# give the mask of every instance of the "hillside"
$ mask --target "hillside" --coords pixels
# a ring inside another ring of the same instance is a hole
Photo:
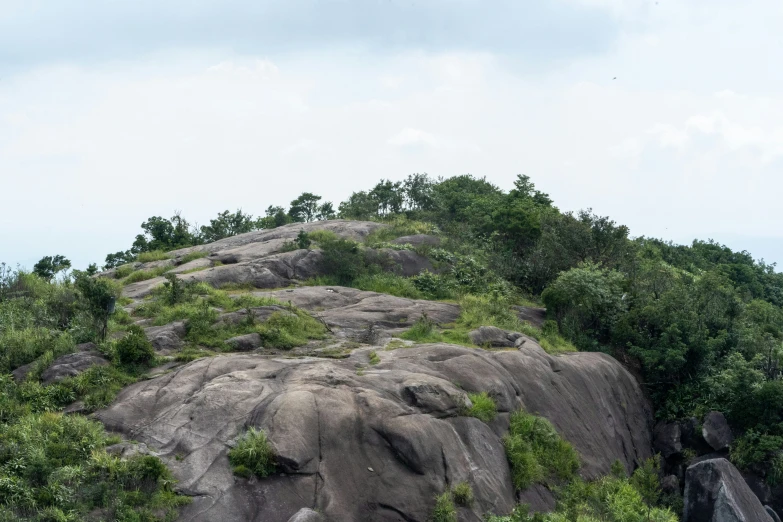
[[[108,255],[105,268],[56,277],[67,261],[61,255],[43,259],[33,273],[5,270],[0,275],[0,339],[3,393],[0,405],[0,520],[398,520],[402,521],[719,520],[728,513],[750,520],[772,520],[762,506],[783,510],[783,384],[779,362],[783,352],[783,276],[764,264],[709,241],[683,246],[646,238],[630,238],[627,228],[589,212],[563,213],[523,175],[508,194],[481,179],[465,176],[436,181],[416,174],[400,185],[384,181],[334,208],[305,192],[286,209],[271,206],[263,219],[228,210],[197,231],[181,216],[149,218],[129,250]]]

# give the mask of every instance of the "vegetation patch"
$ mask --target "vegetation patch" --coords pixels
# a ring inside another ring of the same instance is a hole
[[[554,485],[571,480],[579,469],[579,458],[575,449],[566,441],[562,439],[548,420],[522,411],[518,411],[511,414],[509,432],[505,437],[504,442],[507,456],[511,465],[512,478],[515,488],[522,490],[536,483]]]
[[[491,422],[497,416],[497,407],[494,399],[486,392],[482,392],[480,393],[469,393],[468,396],[472,404],[471,408],[465,408],[464,415],[467,416],[474,417],[486,423]]]
[[[474,498],[472,488],[468,482],[460,482],[451,488],[452,498],[457,505],[468,507],[473,504]]]
[[[448,491],[436,497],[434,507],[430,518],[430,522],[457,522],[457,511],[450,491]]]
[[[142,252],[137,255],[136,260],[138,262],[144,263],[158,261],[171,259],[170,255],[160,250],[155,250],[151,251]]]
[[[192,261],[206,257],[209,255],[209,252],[204,250],[194,250],[183,256],[178,260],[178,264],[181,265],[188,263]]]
[[[235,447],[228,452],[228,458],[234,473],[240,476],[247,478],[253,475],[262,478],[269,476],[275,471],[275,455],[270,445],[265,431],[250,427],[243,437],[239,440]]]
[[[377,353],[374,351],[370,351],[368,357],[369,355],[369,361],[371,365],[375,365],[381,362],[381,360]]]
[[[130,273],[122,282],[126,285],[151,279],[160,276],[172,268],[171,266],[162,266],[144,270],[138,270]]]

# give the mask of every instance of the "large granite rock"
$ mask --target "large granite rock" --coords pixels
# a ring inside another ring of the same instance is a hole
[[[738,470],[727,459],[717,458],[700,462],[689,467],[686,473],[683,522],[772,522],[772,518],[747,485]]]
[[[98,351],[81,351],[57,358],[41,375],[41,382],[44,384],[51,384],[62,380],[69,377],[74,377],[86,371],[93,366],[104,366],[109,365],[109,361],[104,358]]]
[[[635,379],[610,356],[596,353],[576,353],[553,358],[531,342],[518,350],[488,351],[444,344],[424,345],[384,352],[380,364],[366,367],[366,354],[355,352],[345,360],[279,359],[249,354],[224,355],[194,361],[157,378],[139,382],[123,390],[111,407],[95,414],[109,429],[146,444],[162,456],[179,481],[179,489],[194,498],[182,511],[181,520],[193,521],[217,520],[287,522],[304,508],[316,510],[328,521],[393,520],[428,520],[436,496],[457,482],[469,481],[476,497],[471,508],[462,508],[465,520],[480,520],[485,512],[508,513],[517,502],[501,437],[507,431],[509,413],[520,408],[545,416],[582,455],[582,474],[589,479],[608,473],[616,458],[630,470],[652,454],[651,412]],[[231,475],[226,452],[249,425],[265,429],[279,458],[279,472],[267,478],[247,480]],[[459,416],[461,404],[470,404],[465,393],[486,391],[496,398],[499,415],[489,426],[474,418]],[[312,304],[324,300],[348,302],[378,299],[370,295],[354,294],[338,288],[330,296],[305,290],[290,293],[293,301]],[[551,493],[538,486],[524,492],[520,498],[551,506]]]
[[[725,417],[721,412],[713,411],[706,414],[704,420],[702,427],[702,434],[707,443],[716,451],[727,449],[733,440],[733,436],[731,430]]]
[[[662,421],[656,424],[653,434],[654,445],[655,451],[661,454],[665,460],[672,456],[678,454],[684,449],[681,440],[681,427],[679,423],[675,422],[666,422]]]

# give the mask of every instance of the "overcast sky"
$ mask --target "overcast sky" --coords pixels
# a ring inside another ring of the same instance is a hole
[[[142,221],[153,215],[169,216],[179,209],[189,221],[204,224],[219,211],[239,209],[258,215],[270,204],[285,205],[305,189],[338,203],[354,191],[369,188],[381,178],[401,179],[416,171],[439,177],[472,173],[509,190],[517,173],[525,173],[565,211],[589,207],[630,227],[633,235],[656,236],[682,243],[711,238],[783,266],[783,30],[783,3],[778,0],[421,0],[0,0],[0,261],[29,267],[43,255],[64,254],[80,269],[130,245]]]

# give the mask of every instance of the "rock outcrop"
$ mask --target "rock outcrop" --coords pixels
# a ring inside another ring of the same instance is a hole
[[[733,436],[731,430],[725,417],[721,412],[713,411],[705,415],[704,421],[702,427],[702,434],[707,443],[716,451],[727,449],[733,440]]]
[[[772,522],[773,519],[745,482],[738,470],[727,459],[717,458],[700,462],[689,467],[686,473],[683,522]]]
[[[651,412],[635,379],[611,357],[596,353],[575,353],[553,358],[532,342],[525,342],[519,350],[490,351],[443,344],[423,345],[389,351],[376,350],[381,362],[368,367],[366,354],[359,349],[343,360],[271,358],[252,354],[233,354],[201,359],[124,389],[111,407],[95,414],[110,429],[144,443],[163,457],[179,481],[179,490],[195,498],[182,510],[182,521],[223,520],[287,521],[313,515],[313,509],[327,521],[427,521],[436,496],[461,480],[471,483],[476,501],[464,514],[477,521],[486,512],[508,513],[517,502],[501,438],[507,429],[509,412],[522,408],[548,418],[582,456],[582,474],[589,479],[609,472],[613,460],[620,459],[629,471],[652,454]],[[249,425],[265,429],[278,458],[278,472],[263,479],[244,479],[232,475],[226,453]],[[338,289],[316,291],[303,288],[287,294],[303,308],[327,300],[344,303],[332,320],[353,327],[359,320],[343,314],[347,307],[388,300],[389,296]],[[470,403],[466,392],[485,392],[494,397],[500,414],[490,425],[459,413]],[[536,495],[545,505],[552,497],[544,487],[534,487],[522,494],[523,500]],[[430,311],[450,318],[453,310]],[[371,307],[359,312],[367,317],[375,314]],[[407,299],[409,311],[419,306]]]

